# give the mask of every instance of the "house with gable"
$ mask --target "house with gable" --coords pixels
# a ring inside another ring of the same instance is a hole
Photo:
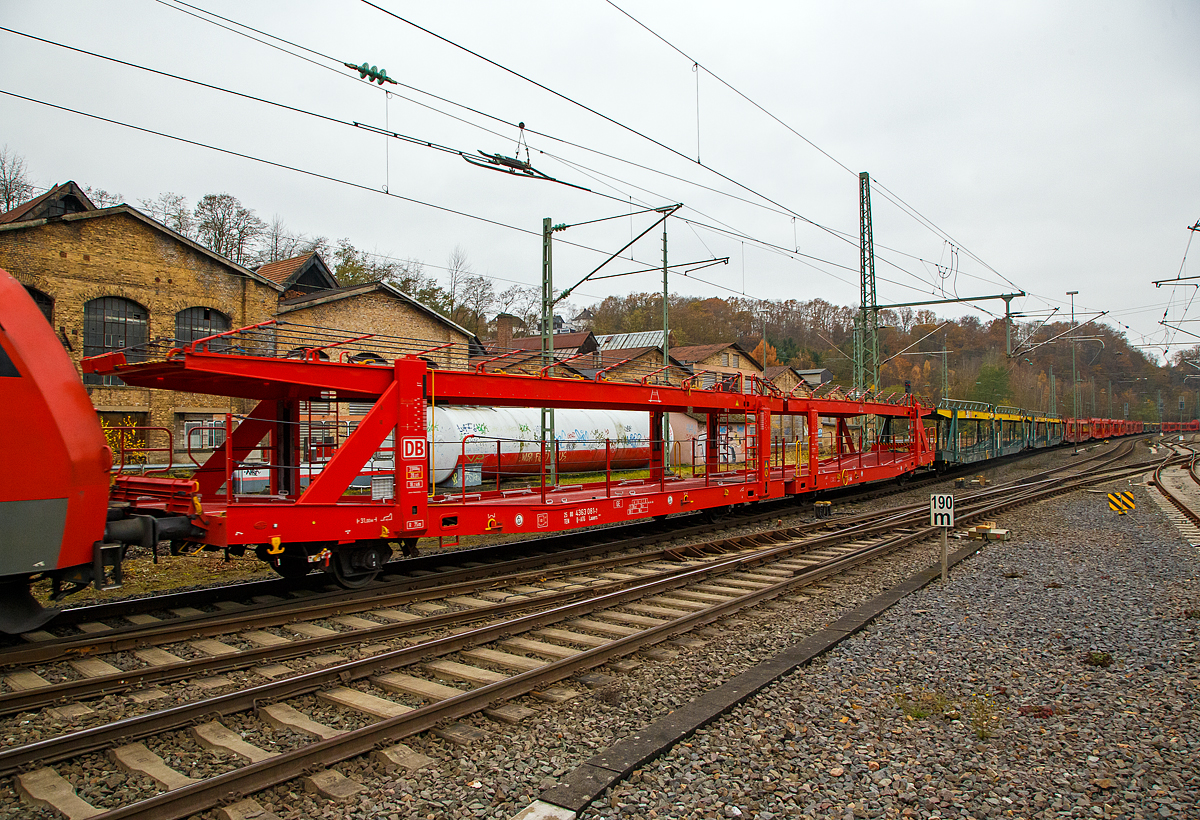
[[[78,368],[81,358],[136,346],[157,345],[163,351],[211,335],[272,320],[314,330],[349,329],[410,338],[412,352],[450,344],[429,360],[436,366],[462,366],[470,354],[483,349],[477,337],[389,285],[377,283],[342,288],[319,254],[312,253],[250,269],[227,259],[126,204],[98,209],[75,182],[66,182],[0,216],[0,266],[22,283],[42,310]],[[148,390],[124,385],[118,377],[80,374],[103,425],[163,428],[171,433],[150,433],[150,461],[188,461],[188,452],[209,450],[223,443],[225,413],[246,414],[251,408],[246,400],[200,394]]]

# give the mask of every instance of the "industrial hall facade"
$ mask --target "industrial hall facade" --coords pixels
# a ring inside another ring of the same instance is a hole
[[[158,340],[172,340],[176,346],[229,330],[275,320],[300,325],[425,340],[461,355],[483,348],[475,335],[384,282],[342,287],[317,252],[268,264],[252,271],[189,239],[127,204],[97,209],[77,183],[67,182],[0,216],[0,266],[24,285],[44,314],[78,368],[82,358]],[[83,373],[79,371],[103,426],[149,428],[150,462],[180,462],[223,443],[223,421],[227,413],[242,414],[250,409],[242,399],[145,389],[124,385],[118,377]],[[433,365],[455,365],[435,360]]]

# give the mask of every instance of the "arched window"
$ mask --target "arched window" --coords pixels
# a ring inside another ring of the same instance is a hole
[[[132,301],[118,297],[104,297],[86,302],[84,313],[84,356],[93,356],[145,344],[147,339],[148,313],[144,307]],[[122,381],[116,376],[102,376],[95,374],[84,374],[85,384],[102,385],[123,385]],[[129,361],[139,361],[142,355],[131,352],[127,357]]]
[[[54,299],[50,296],[32,287],[26,286],[26,290],[45,317],[48,323],[53,324],[53,311]]]
[[[192,307],[177,312],[175,319],[175,334],[176,344],[182,346],[190,343],[196,340],[228,331],[231,327],[231,322],[229,316],[215,309],[203,307]]]

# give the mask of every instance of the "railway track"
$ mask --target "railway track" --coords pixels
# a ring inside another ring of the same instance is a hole
[[[208,667],[189,667],[188,676],[256,668],[260,683],[107,722],[103,717],[88,718],[89,699],[111,698],[114,688],[143,692],[167,678],[174,661],[132,683],[133,670],[109,672],[69,685],[66,681],[0,695],[0,706],[7,712],[41,708],[44,734],[73,719],[95,724],[0,751],[0,774],[15,776],[17,787],[30,800],[56,805],[65,814],[104,810],[103,817],[182,817],[220,805],[230,794],[248,794],[306,774],[319,780],[312,788],[334,796],[355,786],[330,773],[330,764],[372,751],[400,766],[410,753],[395,742],[422,731],[463,731],[445,723],[481,711],[498,720],[520,720],[529,709],[513,701],[531,695],[551,702],[570,697],[569,678],[930,538],[924,503],[676,549],[614,556],[540,580],[515,574],[469,591],[452,587],[416,601],[369,602],[369,613],[405,613],[396,619],[331,616],[323,609],[315,625],[331,632],[291,641],[261,622],[240,624],[239,636],[258,631],[278,638],[244,650],[254,653],[220,652]],[[1088,475],[1043,476],[960,496],[957,515],[963,523],[1151,466],[1114,466],[1133,449],[1100,455]],[[108,752],[133,784],[124,790],[126,803],[86,791],[82,797],[59,769],[79,758]],[[287,660],[347,652],[307,671],[286,667]],[[204,755],[210,762],[202,778],[195,767],[171,767],[170,762]],[[366,623],[321,627],[320,619],[350,617]],[[441,606],[445,611],[414,611],[422,603]],[[25,726],[37,725],[38,717],[22,713]],[[70,658],[77,664],[101,659],[88,655]],[[1081,461],[1066,468],[1045,472],[1062,473],[1083,466]],[[272,738],[258,746],[245,738]]]
[[[1164,509],[1190,543],[1200,545],[1200,448],[1182,443],[1171,443],[1167,447],[1179,454],[1182,460],[1178,463],[1162,464],[1154,472],[1152,482],[1167,503]]]
[[[146,616],[132,618],[123,626],[95,625],[103,628],[0,650],[0,669],[71,658],[82,679],[70,682],[61,670],[52,675],[60,682],[53,687],[24,670],[8,677],[9,688],[19,690],[0,695],[0,714],[10,714],[54,697],[103,686],[106,693],[207,674],[215,674],[248,667],[284,640],[290,640],[295,657],[329,651],[363,639],[384,640],[406,634],[418,617],[427,625],[451,628],[486,617],[502,616],[527,606],[532,591],[538,604],[549,605],[594,593],[595,585],[578,580],[580,573],[603,572],[634,561],[647,564],[657,561],[678,561],[682,555],[736,548],[737,539],[710,539],[694,546],[642,550],[654,535],[579,548],[549,557],[543,554],[489,563],[465,562],[463,566],[440,567],[441,572],[397,578],[366,593],[339,591],[332,594],[285,599],[264,596],[252,607],[218,608],[210,613],[183,611],[177,618],[161,622]],[[877,513],[872,512],[787,528],[791,536],[828,532],[871,520]],[[1127,456],[1133,443],[1124,441],[1112,454],[1104,453],[1066,467],[1059,467],[1025,478],[1027,482],[1103,459],[1107,463]],[[140,663],[125,662],[118,667],[83,659],[116,652],[133,652]],[[190,660],[152,649],[187,640],[195,641]],[[429,600],[458,598],[470,602],[457,604],[458,611],[437,613],[446,606]],[[240,649],[210,639],[240,631]],[[704,526],[671,533],[673,540],[708,531]],[[266,633],[262,630],[288,628],[295,634]],[[910,505],[891,512],[920,510],[921,505]],[[309,622],[306,627],[293,624],[300,617]],[[557,568],[547,569],[548,560],[557,560]],[[550,583],[541,587],[527,586],[540,581]],[[311,623],[330,618],[334,624]],[[464,598],[479,593],[483,598]]]
[[[218,587],[120,599],[63,610],[48,627],[22,637],[25,642],[71,642],[87,636],[130,634],[156,620],[168,621],[181,628],[233,612],[246,612],[263,607],[282,609],[320,595],[329,602],[357,599],[401,586],[415,578],[427,578],[453,571],[459,581],[485,577],[500,565],[522,560],[530,568],[622,549],[635,549],[662,541],[707,538],[713,531],[754,525],[794,512],[797,505],[791,500],[768,502],[734,511],[717,522],[702,514],[677,515],[663,521],[647,522],[431,553],[389,562],[378,580],[365,588],[349,591],[334,586],[323,573],[313,574],[301,579],[275,578]],[[969,465],[939,474],[932,473],[900,483],[889,482],[862,490],[848,489],[823,493],[820,498],[852,505],[942,483],[980,470],[979,465]],[[1045,449],[1022,453],[989,462],[989,468],[1046,454]],[[21,643],[21,638],[0,635],[0,666],[8,663],[3,656],[5,649]],[[1075,462],[1079,466],[1102,456]],[[1132,444],[1125,440],[1118,449]]]

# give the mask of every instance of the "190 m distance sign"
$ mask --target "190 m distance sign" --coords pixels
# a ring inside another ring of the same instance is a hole
[[[930,494],[930,525],[934,527],[954,527],[954,498],[953,494]]]

